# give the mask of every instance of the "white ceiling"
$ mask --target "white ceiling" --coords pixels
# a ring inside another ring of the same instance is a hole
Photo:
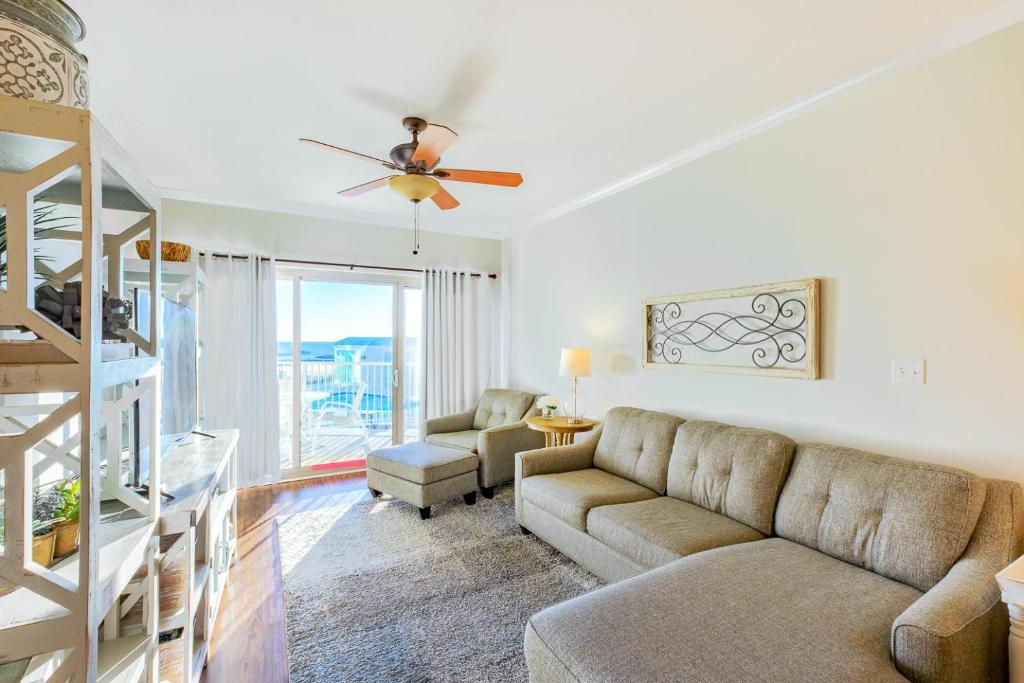
[[[426,202],[423,215],[425,229],[493,236],[572,204],[586,194],[834,84],[858,76],[955,31],[970,18],[1001,4],[998,0],[774,0],[644,0],[453,0],[431,3],[396,0],[292,0],[70,0],[88,25],[82,48],[91,63],[93,109],[166,196],[409,226],[412,208],[385,188],[352,200],[336,197],[337,190],[386,175],[381,167],[300,145],[296,138],[308,136],[381,157],[409,137],[401,127],[402,116],[417,115],[452,127],[461,137],[443,158],[442,166],[523,172],[525,184],[514,189],[447,183],[463,206],[444,214]]]

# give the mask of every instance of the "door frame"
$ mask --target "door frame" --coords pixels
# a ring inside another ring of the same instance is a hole
[[[362,472],[365,468],[306,466],[301,464],[301,421],[302,407],[301,363],[302,281],[312,281],[367,284],[390,286],[392,290],[392,393],[391,397],[392,419],[392,445],[401,444],[404,439],[405,341],[404,294],[405,289],[422,289],[422,276],[417,274],[355,271],[337,267],[290,266],[277,265],[276,280],[292,280],[292,412],[291,467],[282,467],[281,481],[332,475],[342,472]]]

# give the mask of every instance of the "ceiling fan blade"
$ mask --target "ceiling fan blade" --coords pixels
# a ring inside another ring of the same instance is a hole
[[[390,179],[396,176],[387,176],[369,182],[342,190],[337,193],[339,196],[348,197],[357,196],[372,190],[386,185]]]
[[[523,181],[522,174],[510,172],[487,171],[456,169],[438,169],[432,174],[440,178],[446,180],[512,187],[518,187]]]
[[[455,198],[442,187],[430,198],[441,210],[448,210],[458,207],[460,204]]]
[[[412,162],[423,162],[423,167],[427,169],[431,168],[445,151],[454,143],[458,136],[455,132],[445,126],[436,124],[428,124],[427,128],[418,136],[418,147],[411,158]]]
[[[399,170],[398,166],[389,161],[368,155],[338,147],[330,144],[315,140],[306,138],[300,138],[299,141],[312,146],[333,151],[380,164],[392,170]]]

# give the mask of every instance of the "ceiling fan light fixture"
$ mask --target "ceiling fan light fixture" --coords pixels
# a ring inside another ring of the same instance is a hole
[[[397,194],[411,201],[418,202],[432,197],[441,189],[439,182],[435,179],[425,175],[411,173],[391,177],[388,182],[390,188]]]

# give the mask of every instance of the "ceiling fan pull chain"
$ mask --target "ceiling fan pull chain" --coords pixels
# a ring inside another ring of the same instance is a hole
[[[413,255],[417,255],[420,247],[419,232],[420,231],[419,224],[419,202],[413,202],[414,208],[414,246]]]

